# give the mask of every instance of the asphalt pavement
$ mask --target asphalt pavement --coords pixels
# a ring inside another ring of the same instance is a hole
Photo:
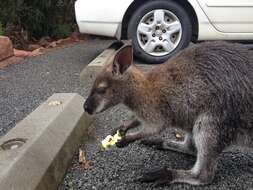
[[[58,190],[75,190],[79,189],[88,190],[112,190],[134,190],[193,189],[203,190],[212,189],[235,190],[241,189],[246,190],[253,189],[253,150],[239,147],[235,147],[231,150],[225,151],[220,157],[218,164],[218,169],[214,180],[212,184],[205,186],[194,186],[183,184],[175,184],[158,187],[151,183],[140,183],[134,180],[142,174],[141,173],[151,169],[166,166],[173,168],[184,169],[188,169],[194,164],[195,158],[193,157],[169,151],[161,151],[146,147],[137,143],[132,144],[125,148],[120,149],[114,148],[108,151],[101,150],[100,141],[112,131],[112,129],[120,125],[122,121],[131,117],[132,113],[123,106],[119,105],[96,116],[95,117],[95,129],[88,139],[84,139],[80,147],[85,151],[87,160],[90,166],[88,169],[84,169],[79,166],[78,159],[78,150],[76,151],[71,165],[63,181]],[[0,70],[0,135],[3,135],[17,123],[37,107],[41,103],[54,93],[59,92],[76,92],[84,96],[88,95],[89,89],[81,86],[79,82],[79,75],[82,69],[112,42],[109,40],[96,39],[61,49],[55,50],[43,55],[34,58],[26,59],[23,63],[12,65],[4,69]],[[166,131],[161,135],[165,138],[175,138],[171,131]]]

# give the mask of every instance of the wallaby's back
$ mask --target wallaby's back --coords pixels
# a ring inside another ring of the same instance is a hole
[[[232,44],[224,42],[207,42],[195,45],[181,52],[177,56],[166,63],[154,69],[146,75],[147,77],[154,86],[156,86],[161,98],[161,110],[167,102],[168,107],[161,111],[165,117],[169,117],[173,114],[176,125],[182,123],[187,124],[191,126],[199,114],[207,112],[212,114],[224,122],[223,124],[232,126],[229,128],[233,130],[239,126],[243,128],[253,128],[253,52],[242,45],[238,44]]]

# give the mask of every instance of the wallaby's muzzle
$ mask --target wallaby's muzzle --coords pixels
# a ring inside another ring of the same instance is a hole
[[[84,110],[89,114],[93,114],[97,113],[96,114],[101,112],[107,109],[108,108],[108,104],[106,103],[108,103],[104,98],[100,98],[98,95],[94,95],[93,92],[86,100],[83,106]]]
[[[85,102],[83,106],[85,112],[87,112],[89,114],[93,114],[93,109],[89,101],[89,97]]]

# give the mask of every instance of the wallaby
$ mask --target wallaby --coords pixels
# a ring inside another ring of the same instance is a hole
[[[177,170],[166,168],[152,171],[143,175],[140,180],[144,182],[171,183],[186,183],[194,185],[209,184],[214,178],[218,155],[229,145],[238,144],[253,147],[253,52],[242,45],[233,43],[219,42],[204,42],[192,46],[183,50],[165,63],[154,67],[150,72],[143,73],[133,65],[133,58],[131,46],[125,46],[118,50],[101,72],[97,77],[92,88],[91,92],[84,105],[84,109],[90,114],[102,112],[108,108],[116,105],[122,103],[135,113],[137,119],[127,125],[120,126],[120,130],[125,132],[125,135],[117,145],[118,147],[122,147],[137,140],[157,134],[162,130],[168,127],[173,127],[185,130],[186,134],[184,141],[174,141],[166,142],[161,139],[156,140],[144,141],[146,145],[155,145],[161,148],[175,150],[192,155],[196,155],[196,161],[191,170]],[[136,132],[126,131],[139,125],[143,126]]]

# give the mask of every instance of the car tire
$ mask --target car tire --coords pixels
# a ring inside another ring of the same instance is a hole
[[[130,19],[128,26],[127,33],[128,39],[132,39],[132,44],[134,51],[135,56],[139,58],[148,63],[155,64],[164,62],[174,55],[180,50],[188,46],[191,40],[192,34],[192,24],[188,14],[184,8],[179,4],[169,0],[158,0],[154,1],[149,1],[144,4],[136,10]],[[176,32],[172,36],[171,32],[181,27],[180,31]],[[174,28],[167,27],[172,23],[176,23]],[[139,27],[142,25],[149,28],[148,29]],[[161,43],[163,46],[156,45]],[[149,34],[146,35],[146,29]],[[153,23],[152,20],[152,13],[153,15]],[[154,50],[151,49],[156,46]],[[145,34],[142,34],[144,30]],[[167,47],[173,47],[170,49]],[[162,43],[157,40],[159,39]],[[168,19],[165,21],[166,17]],[[146,21],[145,19],[150,19]],[[174,37],[176,39],[173,41]],[[152,33],[152,36],[149,35]],[[164,22],[164,26],[162,25]],[[150,46],[150,48],[146,47]],[[173,45],[166,45],[171,44]]]

